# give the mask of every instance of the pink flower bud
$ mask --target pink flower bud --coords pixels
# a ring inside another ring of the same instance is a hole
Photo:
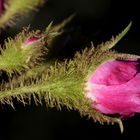
[[[90,99],[92,103],[92,107],[104,114],[119,114],[123,117],[129,117],[135,114],[140,112],[140,63],[139,59],[128,59],[122,60],[116,59],[118,60],[111,60],[106,62],[102,64],[97,68],[95,72],[92,73],[88,80],[86,84],[86,94],[85,92],[86,97]]]
[[[24,45],[29,45],[33,44],[37,42],[41,39],[41,37],[33,36],[34,37],[27,38],[24,43],[26,44]]]
[[[37,35],[39,36],[35,35],[37,36],[33,36],[26,39],[22,45],[21,48],[25,49],[29,47],[27,46],[34,45],[39,45],[37,44],[41,43],[41,41],[46,37],[42,35]],[[46,44],[47,44],[47,43],[46,42]]]
[[[4,0],[0,0],[0,17],[2,15],[5,9],[4,4]]]

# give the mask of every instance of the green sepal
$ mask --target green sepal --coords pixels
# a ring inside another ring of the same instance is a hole
[[[126,34],[130,29],[131,25],[132,27],[132,22],[130,22],[124,30],[119,34],[115,37],[111,36],[113,37],[108,41],[106,41],[106,42],[99,45],[97,46],[103,51],[105,51],[110,49],[114,47]]]
[[[5,41],[4,45],[1,49],[0,62],[0,70],[6,71],[6,72],[10,74],[16,72],[20,73],[21,72],[25,70],[27,70],[34,67],[35,66],[41,61],[44,59],[44,55],[48,54],[47,53],[47,46],[45,38],[36,43],[34,43],[30,45],[24,43],[26,39],[36,35],[41,34],[40,31],[35,31],[29,32],[28,29],[24,29],[22,32],[17,35],[14,39],[10,38],[9,38]]]
[[[7,25],[9,26],[13,25],[14,22],[21,17],[26,15],[29,12],[33,10],[35,10],[33,11],[37,10],[37,7],[44,4],[45,0],[6,0],[4,1],[6,6],[5,6],[6,8],[3,14],[2,16],[1,14],[0,21],[0,28],[3,28],[7,26]]]

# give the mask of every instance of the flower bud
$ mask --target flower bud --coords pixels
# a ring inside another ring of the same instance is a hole
[[[119,114],[123,117],[129,117],[135,114],[140,112],[140,63],[139,59],[117,59],[115,60],[110,60],[102,64],[97,68],[95,72],[94,72],[90,75],[86,84],[86,91],[85,96],[90,99],[92,103],[92,107],[104,114]]]
[[[24,43],[26,44],[24,45],[30,45],[35,43],[39,41],[40,41],[41,38],[36,36],[32,36],[34,37],[27,38]]]
[[[39,45],[42,40],[44,37],[40,35],[36,36],[33,36],[26,39],[21,47],[21,48],[25,49],[29,47],[30,46],[35,45]]]

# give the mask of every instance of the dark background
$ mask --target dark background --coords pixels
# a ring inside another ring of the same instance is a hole
[[[117,0],[48,0],[46,4],[37,12],[31,13],[28,17],[24,17],[14,26],[2,32],[1,39],[4,39],[5,37],[12,36],[21,31],[23,26],[31,25],[31,29],[43,29],[53,20],[55,24],[60,22],[65,18],[74,13],[76,13],[76,16],[73,20],[68,26],[64,35],[58,42],[63,49],[58,51],[54,56],[59,58],[70,57],[78,50],[82,49],[92,41],[93,41],[95,45],[104,41],[108,40],[112,35],[116,35],[120,32],[127,26],[130,21],[134,21],[132,27],[128,34],[115,46],[115,49],[120,52],[129,53],[140,54],[140,17],[139,15],[140,9],[138,1],[132,0],[127,1]],[[45,104],[42,106],[35,106],[33,102],[31,106],[24,106],[15,102],[15,111],[7,105],[2,105],[0,109],[0,140],[36,140],[77,139],[106,139],[110,140],[119,139],[135,139],[139,137],[140,123],[140,115],[136,113],[135,117],[130,118],[124,121],[124,133],[121,135],[118,125],[110,126],[112,125],[101,125],[85,118],[81,118],[78,112],[64,110],[58,111],[55,109],[46,108]]]

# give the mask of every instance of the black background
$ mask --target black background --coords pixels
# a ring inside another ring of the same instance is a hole
[[[140,17],[139,15],[140,9],[138,1],[106,0],[48,0],[46,4],[36,13],[36,12],[31,13],[28,17],[23,17],[16,25],[11,28],[8,28],[0,34],[2,42],[5,37],[9,36],[13,36],[17,33],[21,31],[23,26],[31,25],[31,29],[44,29],[48,25],[50,21],[54,20],[54,23],[58,23],[71,14],[76,13],[76,16],[73,20],[68,26],[70,31],[63,36],[57,45],[62,45],[63,50],[59,50],[55,56],[61,58],[67,57],[71,57],[74,53],[87,45],[92,41],[93,41],[95,45],[104,41],[108,40],[112,35],[116,35],[124,29],[128,24],[131,20],[133,23],[131,29],[127,35],[114,47],[118,52],[131,53],[139,55],[140,53]],[[110,126],[112,125],[101,125],[85,118],[81,118],[78,112],[64,110],[58,111],[55,109],[46,108],[45,104],[42,106],[35,106],[33,102],[31,106],[25,106],[15,102],[15,111],[10,106],[6,105],[1,106],[0,111],[0,140],[40,140],[73,139],[106,139],[110,140],[119,139],[135,139],[139,137],[140,123],[140,115],[136,113],[135,117],[130,118],[124,121],[124,133],[121,135],[118,125]]]

